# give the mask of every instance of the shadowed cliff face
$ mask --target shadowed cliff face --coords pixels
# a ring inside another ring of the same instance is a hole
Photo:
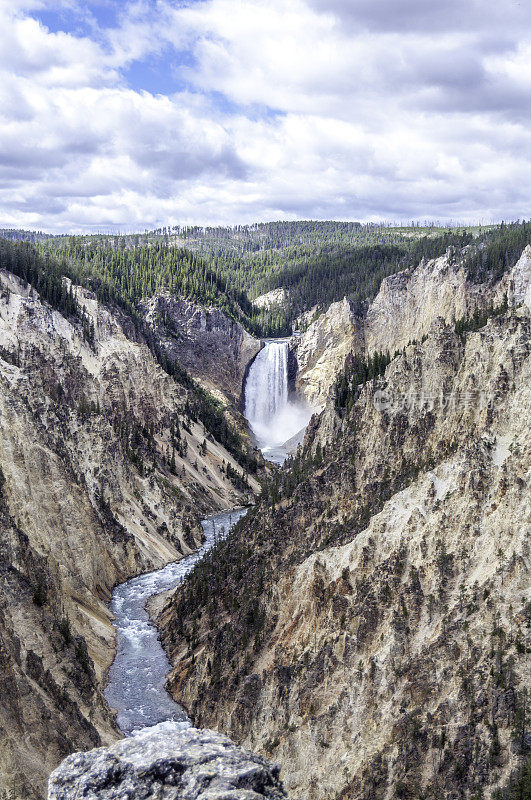
[[[95,331],[93,344],[83,339],[82,331],[7,273],[0,273],[0,297],[0,658],[4,681],[0,701],[0,785],[8,798],[43,797],[48,772],[72,749],[87,748],[116,738],[118,733],[101,693],[101,683],[113,655],[113,631],[107,605],[113,585],[140,571],[156,568],[195,549],[201,540],[200,516],[246,502],[249,491],[239,492],[227,478],[223,461],[242,473],[230,455],[184,412],[189,393],[161,369],[144,343],[127,331],[134,330],[127,319],[102,308],[87,291],[73,289]]]
[[[296,388],[301,397],[312,404],[324,405],[330,387],[343,367],[347,353],[370,355],[377,351],[391,353],[428,334],[433,322],[440,317],[448,324],[453,324],[456,320],[470,317],[476,309],[483,309],[491,303],[499,305],[506,293],[522,302],[529,283],[529,273],[531,262],[531,247],[527,246],[515,268],[495,286],[478,285],[468,280],[460,259],[453,252],[432,261],[422,261],[416,268],[403,271],[384,279],[377,295],[362,315],[354,313],[347,299],[333,304],[311,324],[303,335],[293,339],[292,345],[298,365]]]
[[[300,798],[475,798],[503,783],[531,746],[524,691],[531,689],[528,632],[530,608],[531,318],[525,302],[527,283],[515,293],[511,311],[490,320],[482,330],[459,337],[442,319],[430,325],[425,341],[408,347],[389,364],[382,380],[366,383],[347,415],[338,414],[332,401],[307,433],[305,456],[237,530],[216,561],[193,576],[162,612],[159,622],[174,669],[170,681],[175,697],[186,704],[195,724],[216,727],[240,742],[282,762],[287,792]]]
[[[229,319],[218,309],[205,306],[167,294],[158,294],[143,304],[146,321],[159,337],[168,356],[175,359],[203,386],[235,407],[239,406],[246,369],[261,347],[260,342],[245,331],[240,324]]]

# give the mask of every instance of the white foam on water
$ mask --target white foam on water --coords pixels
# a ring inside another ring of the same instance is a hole
[[[289,398],[288,381],[288,356],[289,346],[287,340],[273,340],[266,343],[251,365],[245,385],[245,416],[265,457],[281,464],[289,452],[284,446],[288,441],[306,427],[314,410],[302,402]]]
[[[151,596],[176,588],[181,581],[217,540],[225,537],[236,522],[246,513],[247,508],[236,511],[223,513],[203,520],[202,524],[205,535],[203,546],[195,553],[154,572],[138,576],[116,587],[113,593],[111,609],[116,618],[114,623],[117,633],[117,652],[109,673],[109,682],[104,693],[111,707],[118,710],[117,719],[118,725],[125,734],[130,735],[161,725],[178,726],[179,731],[191,724],[183,708],[177,704],[165,689],[165,682],[171,666],[158,638],[158,633],[145,608],[146,602]]]
[[[144,736],[148,736],[154,733],[169,733],[177,731],[177,733],[192,727],[189,720],[178,722],[171,720],[167,720],[156,724],[136,729],[131,732],[131,737],[140,738]]]

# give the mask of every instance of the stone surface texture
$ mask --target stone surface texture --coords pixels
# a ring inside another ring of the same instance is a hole
[[[293,338],[292,345],[298,364],[296,387],[299,394],[312,405],[323,406],[330,387],[339,371],[343,368],[346,354],[350,352],[366,355],[379,351],[391,353],[428,334],[432,324],[439,317],[449,324],[472,315],[476,308],[485,308],[489,303],[500,304],[506,292],[524,302],[525,291],[531,292],[528,288],[531,265],[531,247],[527,247],[517,265],[499,284],[491,287],[475,284],[469,281],[460,259],[450,252],[440,258],[422,262],[416,267],[399,272],[384,279],[375,298],[362,313],[354,313],[346,299],[333,304],[311,324],[302,335]]]
[[[526,696],[531,690],[531,549],[531,315],[526,303],[528,253],[509,277],[515,283],[508,312],[490,319],[482,329],[459,336],[443,316],[427,319],[446,308],[438,289],[446,267],[442,262],[420,267],[418,277],[437,294],[424,297],[426,316],[409,335],[399,318],[421,300],[409,301],[407,286],[420,298],[413,275],[394,276],[381,295],[398,293],[396,343],[389,338],[394,327],[382,328],[378,345],[405,349],[390,362],[382,379],[366,383],[349,410],[339,413],[329,398],[323,415],[311,423],[306,438],[306,458],[320,451],[312,469],[272,505],[265,499],[231,540],[234,561],[217,596],[208,599],[199,617],[184,607],[176,595],[158,619],[174,669],[169,683],[187,707],[195,724],[218,728],[242,745],[280,761],[288,794],[306,800],[364,800],[423,797],[427,800],[491,797],[531,750]],[[465,306],[454,305],[454,315],[461,316]],[[404,346],[425,330],[426,338]],[[252,553],[240,569],[241,554]],[[494,289],[484,287],[489,303]]]
[[[279,767],[269,764],[266,760],[236,746],[226,736],[210,731],[190,728],[182,732],[145,733],[121,742],[108,749],[102,748],[69,756],[50,777],[48,800],[124,800],[128,798],[136,800],[282,800],[286,797],[279,780]]]
[[[261,348],[261,343],[244,330],[241,325],[225,316],[221,310],[203,305],[165,293],[159,293],[143,304],[146,321],[158,335],[169,357],[176,359],[186,370],[206,388],[222,399],[238,404],[242,395],[244,378],[249,364]]]
[[[277,306],[285,304],[289,298],[289,292],[284,288],[277,288],[257,297],[252,301],[255,306],[259,308],[271,309]]]

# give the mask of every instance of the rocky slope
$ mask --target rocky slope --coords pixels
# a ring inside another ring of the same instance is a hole
[[[218,309],[206,306],[161,292],[142,304],[146,321],[159,336],[168,355],[176,360],[205,388],[236,406],[240,403],[244,380],[249,364],[261,348],[261,343],[246,332],[240,324],[229,319]]]
[[[195,724],[215,727],[241,743],[281,761],[288,793],[295,797],[314,799],[468,798],[490,797],[494,788],[504,783],[531,747],[527,693],[531,688],[530,596],[531,470],[531,315],[527,304],[530,254],[527,250],[507,282],[513,307],[478,330],[461,336],[435,314],[445,309],[442,299],[424,298],[427,313],[407,338],[427,336],[391,361],[382,380],[366,383],[348,413],[339,416],[332,403],[308,432],[305,453],[235,533],[168,604],[158,620],[174,667],[169,686],[190,711]],[[397,339],[390,342],[384,325],[378,347],[400,348],[405,330],[397,319]],[[433,289],[439,285],[438,271],[456,273],[442,263],[434,265]],[[332,444],[323,451],[320,424],[327,425]],[[458,317],[463,309],[454,303],[447,313]],[[413,274],[395,280],[415,281]]]
[[[86,753],[77,753],[67,758],[50,778],[48,800],[75,800],[81,796],[87,800],[116,800],[127,797],[140,797],[145,800],[210,800],[226,798],[237,800],[281,800],[286,797],[279,779],[279,768],[270,764],[265,760],[237,747],[226,737],[214,732],[190,728],[183,731],[150,732],[124,741],[108,749],[102,748]]]
[[[472,315],[476,308],[483,309],[491,303],[498,305],[513,285],[517,294],[528,283],[531,260],[531,247],[528,246],[510,276],[505,276],[500,283],[491,287],[476,284],[468,279],[462,262],[464,254],[451,250],[443,257],[429,261],[422,261],[418,266],[385,278],[376,297],[362,313],[355,313],[346,299],[330,306],[326,313],[318,317],[301,336],[291,340],[298,364],[296,387],[299,394],[312,405],[324,405],[328,391],[338,373],[343,368],[346,353],[372,354],[377,351],[391,353],[426,335],[435,319],[441,317],[449,324]]]
[[[291,348],[296,360],[295,391],[311,406],[322,406],[337,375],[344,365],[346,357],[350,352],[364,352],[364,333],[362,321],[355,315],[347,298],[341,301],[331,304],[327,310],[311,323],[303,334],[292,339]]]
[[[257,297],[252,301],[255,307],[269,309],[279,306],[285,305],[289,299],[289,292],[284,288],[278,288],[270,291]]]
[[[127,318],[100,306],[89,292],[71,288],[83,310],[83,323],[69,320],[42,302],[37,294],[7,272],[0,273],[0,574],[0,656],[3,684],[0,700],[0,797],[42,798],[48,774],[68,752],[115,739],[118,733],[100,690],[113,653],[113,631],[107,606],[113,586],[133,574],[160,566],[196,548],[201,538],[200,516],[246,502],[253,487],[240,492],[226,476],[227,464],[241,475],[242,471],[227,452],[185,411],[189,391],[168,376],[160,367]]]

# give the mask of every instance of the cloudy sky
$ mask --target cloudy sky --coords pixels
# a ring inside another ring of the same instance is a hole
[[[526,0],[299,0],[59,0],[51,2],[0,0],[0,226],[63,230],[131,230],[167,224],[240,223],[273,219],[440,220],[488,221],[531,217],[531,4]]]

